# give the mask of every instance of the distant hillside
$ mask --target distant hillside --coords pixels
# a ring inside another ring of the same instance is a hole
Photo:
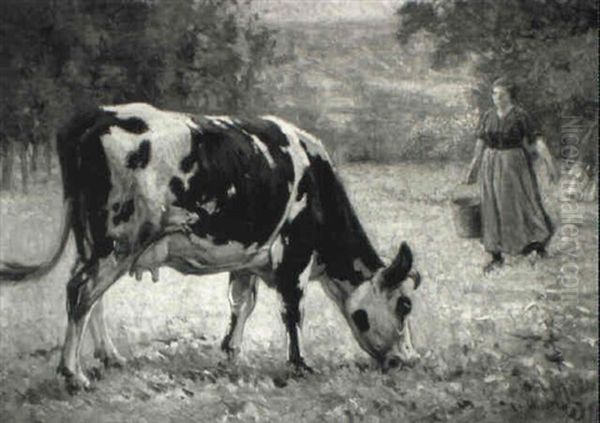
[[[308,127],[321,136],[340,160],[376,159],[381,160],[451,158],[464,157],[471,147],[463,148],[462,143],[468,145],[475,118],[473,109],[468,102],[469,89],[474,83],[466,68],[455,74],[442,74],[430,70],[427,52],[431,46],[424,37],[406,47],[401,47],[394,37],[394,21],[373,22],[315,23],[290,23],[273,27],[277,32],[277,47],[280,63],[269,70],[264,76],[264,83],[272,94],[279,113]]]
[[[324,22],[375,19],[385,19],[393,16],[399,5],[400,0],[252,0],[251,7],[268,22]]]

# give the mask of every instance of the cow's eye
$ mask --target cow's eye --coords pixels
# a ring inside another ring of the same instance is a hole
[[[402,296],[398,298],[396,306],[396,314],[401,317],[405,316],[410,313],[410,312],[412,308],[412,304],[411,299],[405,296]]]

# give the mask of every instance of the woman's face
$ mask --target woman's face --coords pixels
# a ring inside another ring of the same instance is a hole
[[[510,95],[508,91],[505,87],[497,86],[492,89],[492,97],[494,105],[499,108],[505,108],[511,104],[511,99]]]

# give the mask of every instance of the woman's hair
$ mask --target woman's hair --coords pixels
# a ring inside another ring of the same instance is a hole
[[[496,87],[500,87],[506,90],[510,96],[513,101],[515,98],[517,93],[517,89],[516,86],[512,80],[505,76],[504,76],[495,80],[492,84],[492,89]]]

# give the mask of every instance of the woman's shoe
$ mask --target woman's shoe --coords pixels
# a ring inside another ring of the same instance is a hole
[[[502,256],[498,256],[494,255],[491,261],[488,263],[483,267],[483,271],[484,275],[486,275],[490,273],[494,270],[499,268],[502,267],[503,263],[504,263],[504,259]]]
[[[544,259],[547,255],[547,253],[544,244],[541,243],[536,241],[529,244],[523,249],[521,254],[525,256],[529,256],[531,253],[536,252],[539,257]]]

